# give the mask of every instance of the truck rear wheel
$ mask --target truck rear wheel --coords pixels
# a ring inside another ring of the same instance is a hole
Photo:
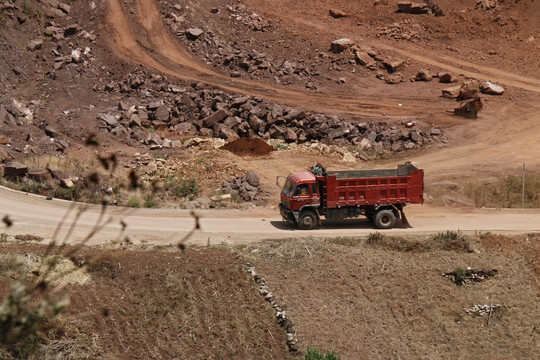
[[[313,229],[317,226],[318,220],[317,216],[315,212],[310,210],[305,210],[299,215],[298,222],[298,227],[303,230],[309,230]]]
[[[389,229],[393,228],[395,224],[396,218],[394,214],[391,210],[382,210],[378,212],[377,213],[375,217],[375,222],[376,226],[380,229]]]

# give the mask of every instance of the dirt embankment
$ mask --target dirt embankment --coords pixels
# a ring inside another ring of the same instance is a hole
[[[272,241],[241,247],[189,247],[183,252],[167,247],[152,250],[125,244],[124,249],[80,249],[58,263],[68,263],[76,271],[64,279],[67,284],[62,293],[70,298],[68,312],[59,318],[47,322],[34,346],[25,350],[30,358],[52,358],[59,354],[64,358],[126,358],[288,359],[303,353],[309,347],[334,351],[344,359],[403,358],[468,358],[489,359],[509,358],[532,359],[538,352],[540,344],[538,296],[540,289],[540,243],[538,235],[466,237],[458,233],[448,232],[432,237],[390,237],[375,233],[363,238],[350,238]],[[1,244],[0,271],[0,290],[7,291],[8,283],[21,276],[34,283],[42,274],[32,266],[47,247],[28,243],[39,239],[35,237],[20,237],[17,243]],[[16,257],[26,266],[20,275],[10,270],[9,262]],[[286,331],[290,331],[299,353],[288,353]],[[2,345],[0,353],[9,360],[8,346]],[[256,278],[249,277],[248,263],[257,274]],[[279,316],[288,320],[279,326]],[[264,290],[255,283],[265,284]]]

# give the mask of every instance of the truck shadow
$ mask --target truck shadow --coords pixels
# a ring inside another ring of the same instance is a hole
[[[323,220],[322,225],[318,227],[314,230],[349,229],[371,229],[375,231],[385,231],[380,229],[379,229],[372,223],[366,219],[352,219],[348,220],[340,220],[336,221],[328,220]],[[270,224],[276,228],[276,229],[290,231],[298,231],[302,232],[307,231],[299,229],[295,224],[289,222],[283,221],[270,221]],[[396,218],[396,223],[394,228],[405,228],[400,220]]]

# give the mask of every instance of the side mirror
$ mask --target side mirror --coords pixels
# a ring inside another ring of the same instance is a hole
[[[276,185],[280,188],[282,188],[285,183],[286,179],[286,177],[282,176],[277,176],[276,179]]]

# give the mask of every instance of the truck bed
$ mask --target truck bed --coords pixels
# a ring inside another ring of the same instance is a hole
[[[336,171],[328,171],[327,174],[336,176],[336,180],[347,179],[357,179],[366,178],[387,177],[410,176],[411,172],[419,170],[412,164],[400,164],[396,169],[364,170],[358,170]]]
[[[413,203],[423,203],[423,171],[408,163],[399,166],[395,169],[338,171],[329,171],[323,176],[316,176],[321,181],[324,207],[328,209],[355,206],[400,204]]]

